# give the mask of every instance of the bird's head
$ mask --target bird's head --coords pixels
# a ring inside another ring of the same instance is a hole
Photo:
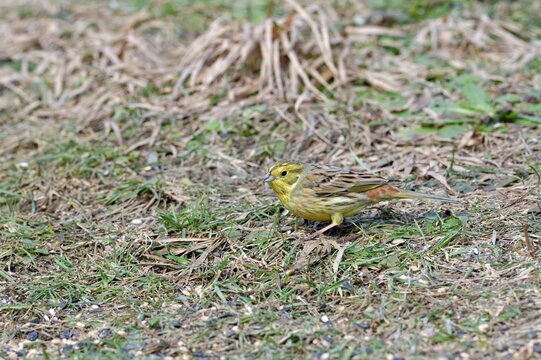
[[[269,168],[269,169],[262,182],[268,183],[280,198],[288,196],[296,185],[304,171],[305,165],[300,162],[278,162]]]

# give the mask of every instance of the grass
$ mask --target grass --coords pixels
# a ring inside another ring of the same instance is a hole
[[[319,45],[305,17],[288,24],[292,2],[175,1],[102,3],[99,11],[82,3],[60,1],[48,8],[6,2],[0,17],[12,41],[1,51],[0,99],[0,295],[0,357],[87,358],[297,358],[509,358],[541,354],[539,311],[541,307],[539,253],[540,94],[537,58],[528,58],[541,34],[535,2],[416,2],[370,1],[363,5],[347,0],[305,9],[321,31],[328,31],[331,49]],[[301,240],[323,225],[299,221],[286,212],[260,180],[274,159],[291,158],[356,167],[403,180],[403,187],[431,193],[449,192],[461,205],[414,201],[386,203],[367,209],[313,243]],[[283,88],[297,91],[279,93],[276,75],[265,73],[266,41],[256,42],[250,57],[238,58],[221,73],[211,64],[226,64],[231,50],[259,31],[275,40],[296,33],[300,40],[288,47],[276,41]],[[325,54],[338,64],[342,53],[348,78],[342,84]],[[357,36],[350,28],[366,25],[387,31],[382,35]],[[298,57],[301,69],[293,67],[288,48]],[[224,33],[210,23],[222,15]],[[195,69],[214,79],[206,85]],[[265,18],[273,17],[274,27],[266,29]],[[80,28],[65,20],[77,16]],[[439,34],[426,33],[436,25]]]

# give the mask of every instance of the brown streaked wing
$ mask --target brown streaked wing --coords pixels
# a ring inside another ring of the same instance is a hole
[[[336,167],[316,165],[312,164],[309,172],[304,180],[304,187],[312,189],[317,197],[328,197],[339,194],[344,194],[353,192],[357,193],[364,192],[374,189],[384,184],[389,183],[387,179],[374,175],[355,170],[345,169]]]

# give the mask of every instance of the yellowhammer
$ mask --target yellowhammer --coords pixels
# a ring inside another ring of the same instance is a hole
[[[331,228],[341,224],[345,218],[358,214],[360,210],[372,204],[391,199],[409,199],[413,198],[428,199],[457,203],[459,201],[440,196],[413,192],[400,189],[390,184],[390,181],[382,177],[350,169],[297,162],[278,162],[270,168],[263,181],[269,183],[283,205],[292,213],[307,220],[331,222],[329,225],[314,233],[310,238],[315,238]]]

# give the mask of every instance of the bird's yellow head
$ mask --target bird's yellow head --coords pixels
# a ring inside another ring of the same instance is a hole
[[[268,183],[282,201],[288,199],[291,192],[299,180],[305,168],[304,164],[297,162],[277,162],[269,169],[263,180],[264,182]]]

